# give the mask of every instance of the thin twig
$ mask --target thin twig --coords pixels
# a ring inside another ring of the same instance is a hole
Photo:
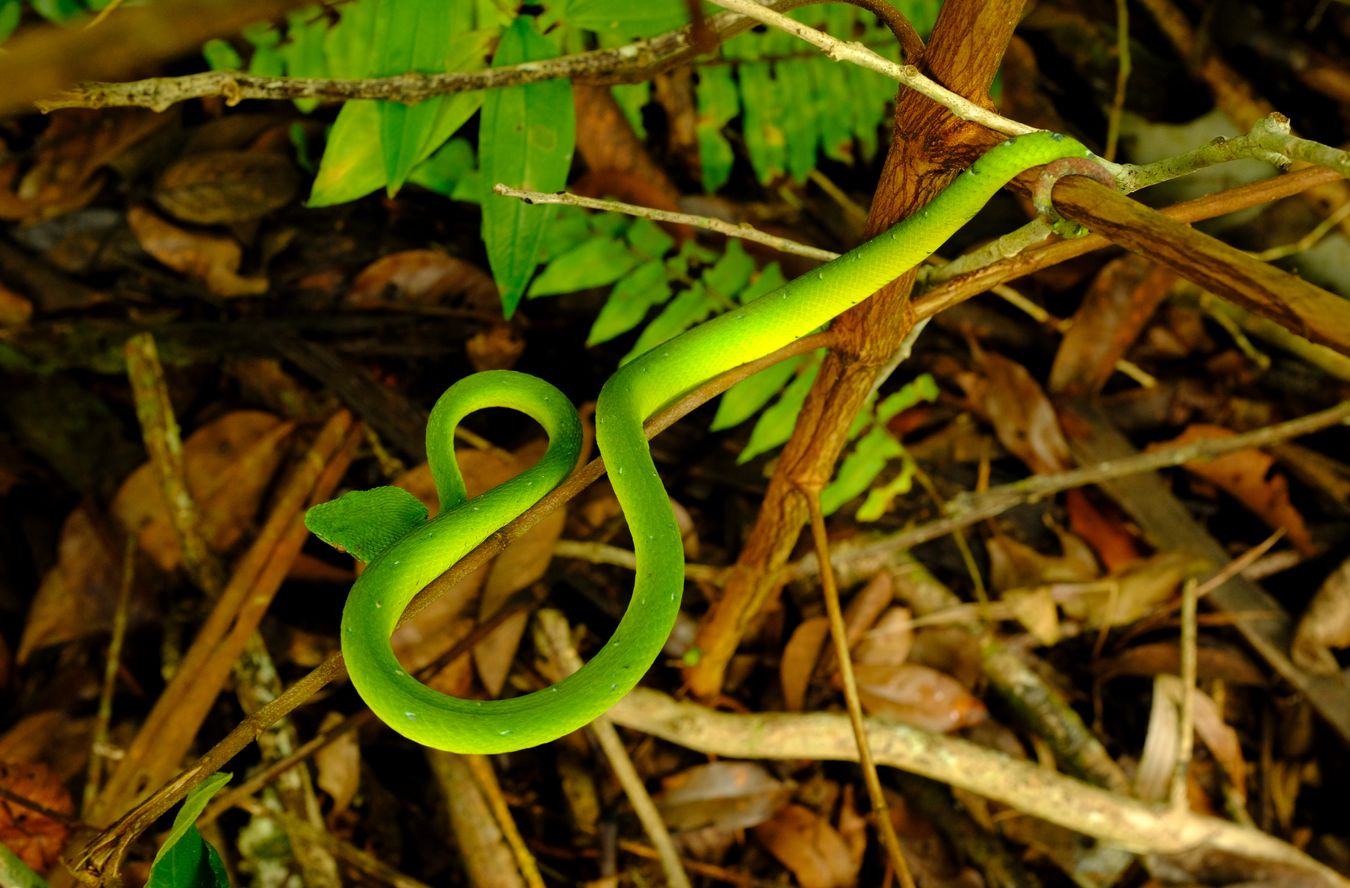
[[[1131,55],[1129,45],[1129,13],[1127,0],[1116,0],[1117,52],[1117,73],[1113,98],[1108,121],[1108,128],[1103,155],[1108,160],[1115,160],[1125,101],[1127,83],[1131,72]]]
[[[135,575],[135,556],[138,546],[135,534],[128,534],[124,544],[121,581],[119,588],[98,707],[91,744],[88,776],[84,789],[81,810],[87,812],[93,804],[101,787],[103,766],[108,754],[108,730],[112,714],[112,704],[128,620],[128,608]]]
[[[1170,803],[1174,811],[1188,810],[1189,805],[1187,790],[1189,766],[1192,758],[1194,741],[1194,728],[1195,688],[1197,664],[1197,583],[1194,577],[1183,583],[1182,595],[1180,667],[1181,690],[1177,753],[1171,785]]]
[[[807,501],[813,539],[819,561],[824,566],[820,575],[820,584],[827,611],[832,640],[849,719],[852,726],[860,765],[873,808],[873,818],[890,863],[904,888],[916,888],[893,824],[870,747],[848,644],[847,633],[833,572],[829,565],[829,543],[819,499],[819,489],[804,490],[800,491]]]
[[[672,838],[642,779],[610,719],[602,715],[586,727],[595,738],[657,853],[667,884],[679,888],[692,888]],[[537,614],[538,636],[563,676],[575,673],[582,665],[579,655],[571,643],[570,628],[560,611],[545,608]]]

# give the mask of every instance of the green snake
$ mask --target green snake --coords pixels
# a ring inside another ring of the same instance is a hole
[[[352,682],[371,710],[398,732],[421,744],[459,753],[503,753],[546,743],[588,724],[628,693],[657,659],[680,611],[684,566],[681,536],[643,432],[643,422],[666,404],[717,375],[768,354],[812,332],[928,257],[1013,177],[1030,168],[1063,158],[1092,157],[1082,144],[1057,134],[1038,132],[1011,139],[990,149],[925,207],[854,250],[756,300],[710,320],[636,358],[613,375],[599,394],[595,419],[597,443],[632,535],[636,564],[632,600],[610,639],[581,670],[553,685],[512,699],[463,700],[433,691],[403,671],[389,641],[403,611],[416,594],[484,540],[525,511],[573,471],[582,445],[580,423],[571,402],[549,383],[511,370],[482,372],[455,383],[438,400],[427,422],[427,454],[442,508],[434,519],[411,494],[392,486],[353,492],[309,510],[305,523],[317,536],[369,563],[347,598],[341,624],[341,646]],[[467,414],[488,407],[508,407],[532,416],[546,431],[550,442],[544,458],[522,474],[469,501],[451,443],[457,425]]]

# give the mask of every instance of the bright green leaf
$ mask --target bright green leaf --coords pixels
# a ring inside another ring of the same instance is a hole
[[[446,52],[452,41],[452,12],[455,5],[444,0],[378,0],[379,4],[372,44],[372,76],[381,77],[413,72],[438,73],[445,71]],[[386,178],[386,189],[391,196],[399,190],[414,165],[422,158],[445,97],[437,96],[411,106],[399,102],[385,101],[379,103],[379,133]]]
[[[866,491],[892,458],[898,457],[904,450],[884,426],[875,424],[866,436],[858,441],[854,448],[844,459],[834,479],[821,493],[821,509],[827,515],[831,514],[844,504]]]
[[[527,190],[557,191],[565,184],[575,144],[575,118],[570,83],[563,79],[493,90],[484,102],[480,131],[479,153],[483,192],[483,237],[491,267],[501,293],[504,316],[511,317],[518,305],[536,265],[542,237],[551,216],[550,207],[531,207],[520,201],[494,194],[489,190],[498,182]],[[521,15],[503,34],[492,64],[498,67],[555,57],[553,46],[535,30],[531,17]]]
[[[729,242],[725,251],[712,268],[705,272],[702,279],[712,299],[716,299],[724,309],[731,307],[731,300],[743,291],[749,283],[755,269],[754,261],[745,251],[739,240],[734,239]]]
[[[154,859],[147,888],[229,888],[228,878],[218,854],[201,836],[194,824],[212,797],[229,782],[231,774],[217,772],[189,793],[175,818],[171,831]]]
[[[643,320],[652,306],[665,302],[670,296],[670,286],[667,279],[666,266],[660,259],[654,259],[635,269],[615,286],[595,320],[588,335],[586,345],[592,346],[602,343],[631,330]]]
[[[529,298],[534,298],[573,292],[611,284],[623,277],[637,264],[637,258],[622,242],[601,238],[592,238],[552,260],[529,287]]]
[[[789,385],[775,404],[762,413],[753,430],[745,448],[736,461],[742,464],[763,453],[780,446],[790,437],[801,408],[820,367],[820,362],[814,362],[806,365],[804,369]]]
[[[407,181],[447,197],[453,197],[457,187],[476,167],[476,157],[472,146],[466,139],[457,137],[448,141],[428,158],[413,169]]]
[[[7,888],[48,888],[48,883],[29,867],[15,854],[4,845],[0,843],[0,886]]]
[[[735,84],[730,66],[709,66],[699,69],[695,90],[698,112],[696,128],[704,190],[709,193],[717,192],[730,178],[735,155],[730,143],[723,134],[724,127],[739,113],[740,107]]]
[[[744,132],[747,150],[752,165],[760,182],[765,185],[784,174],[786,161],[786,136],[782,126],[788,100],[779,83],[774,79],[770,63],[754,61],[741,64],[739,72],[744,100]]]
[[[914,476],[917,470],[917,465],[907,451],[900,453],[901,471],[890,481],[882,485],[869,489],[865,501],[854,514],[858,521],[877,521],[891,510],[895,497],[908,493],[912,489]]]
[[[627,40],[636,37],[648,37],[681,27],[689,22],[689,10],[686,0],[644,0],[637,2],[630,0],[568,0],[558,14],[562,22],[569,27],[594,31],[605,37]]]
[[[204,44],[202,49],[203,55],[209,67],[213,70],[243,70],[244,66],[243,59],[231,44],[221,39],[211,39]],[[12,8],[19,8],[17,0],[12,3]],[[4,12],[0,12],[1,17]]]
[[[329,27],[327,19],[316,6],[289,13],[287,17],[288,26],[286,42],[280,46],[279,51],[286,66],[286,74],[291,77],[322,77],[327,75],[327,65],[324,46]],[[296,108],[307,114],[319,105],[318,99],[295,99]]]
[[[710,426],[712,431],[719,431],[734,427],[753,416],[774,398],[795,375],[805,356],[800,356],[773,365],[737,383],[721,396],[716,414]]]
[[[659,258],[665,255],[674,244],[674,239],[660,226],[648,219],[638,218],[629,227],[626,233],[626,239],[635,251],[646,258]]]
[[[643,330],[632,350],[620,362],[625,363],[683,332],[712,314],[714,306],[700,281],[678,295],[668,303],[652,322]]]

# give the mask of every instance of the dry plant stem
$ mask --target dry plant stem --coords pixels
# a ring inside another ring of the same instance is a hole
[[[265,730],[345,673],[341,655],[335,653],[273,701],[245,719],[211,749],[170,780],[159,778],[145,783],[163,782],[153,793],[84,845],[70,865],[85,884],[97,884],[117,867],[127,846],[206,777],[216,772]],[[492,536],[422,592],[404,614],[405,621],[447,589],[474,572],[540,521],[543,516],[559,507],[603,474],[603,462],[596,458],[515,521]],[[764,358],[723,374],[663,409],[644,426],[650,438],[739,381],[778,362],[828,345],[833,339],[828,332],[804,338]],[[345,470],[349,456],[335,457],[315,448],[308,463],[325,467],[314,496],[325,500]],[[120,805],[109,805],[112,815],[130,800],[121,798]],[[359,440],[360,430],[354,432],[350,444]]]
[[[1108,129],[1103,152],[1104,159],[1114,161],[1116,156],[1120,126],[1125,100],[1127,83],[1131,72],[1131,58],[1129,46],[1129,14],[1127,0],[1116,0],[1117,54],[1117,72],[1114,95],[1108,120]]]
[[[1017,256],[995,264],[981,258],[978,250],[942,267],[940,271],[925,278],[932,288],[915,299],[914,310],[918,316],[929,316],[1002,283],[1069,260],[1110,245],[1104,236],[1090,234],[1083,238],[1055,241],[1030,248]],[[1164,216],[1182,223],[1191,223],[1221,216],[1231,212],[1271,202],[1341,178],[1332,170],[1314,167],[1234,188],[1170,206],[1160,211]]]
[[[705,216],[668,211],[612,200],[591,198],[565,192],[549,193],[518,189],[498,182],[493,189],[496,194],[521,199],[527,204],[538,205],[554,204],[574,206],[608,212],[617,212],[658,222],[685,225],[764,245],[779,251],[827,262],[837,257],[839,253],[805,245],[793,240],[767,234],[746,223],[736,224]]]
[[[0,56],[0,82],[6,85],[0,93],[0,116],[29,111],[34,101],[52,95],[80,80],[116,78],[184,52],[194,52],[209,38],[234,34],[250,22],[277,17],[286,10],[303,5],[302,0],[172,0],[141,8],[125,9],[95,28],[71,29],[56,25],[39,26],[23,31],[6,44],[4,54]]]
[[[507,844],[518,870],[530,888],[544,888],[545,884],[535,859],[528,848],[516,825],[504,798],[490,759],[480,755],[469,755],[462,758],[473,781],[486,804],[497,827]]]
[[[881,74],[949,109],[957,117],[1010,136],[1030,132],[1033,128],[1001,116],[949,89],[922,73],[913,65],[896,64],[858,43],[842,41],[793,19],[754,0],[712,0],[715,4],[781,30],[815,46],[834,61],[850,63]]]
[[[1305,697],[1343,740],[1350,743],[1350,708],[1344,704],[1350,697],[1350,678],[1342,674],[1314,675],[1296,666],[1289,656],[1295,625],[1281,605],[1254,583],[1238,575],[1207,594],[1206,601],[1215,610],[1228,617],[1247,642],[1280,675]],[[1143,529],[1147,537],[1161,548],[1181,550],[1219,565],[1229,561],[1226,550],[1199,525],[1162,479],[1152,473],[1132,477],[1127,484],[1115,479],[1100,485]],[[1076,401],[1063,406],[1065,429],[1070,431],[1070,447],[1079,462],[1118,461],[1135,453],[1128,440],[1112,427],[1099,408],[1089,403]],[[1350,402],[1333,409],[1350,409]]]
[[[636,82],[691,59],[713,48],[696,45],[689,27],[615,48],[571,55],[547,61],[473,71],[438,74],[404,74],[391,77],[353,80],[266,77],[225,70],[172,78],[153,78],[125,83],[84,82],[39,104],[42,111],[74,107],[145,107],[160,110],[190,99],[219,96],[232,104],[247,99],[278,100],[313,98],[336,103],[353,99],[385,99],[414,103],[439,95],[528,84],[553,79],[572,79],[587,83]],[[706,32],[720,43],[753,27],[757,22],[744,16],[725,13],[704,21]],[[772,8],[789,11],[812,0],[779,0]],[[35,94],[33,98],[55,92],[63,83]]]
[[[1203,41],[1181,11],[1169,0],[1143,0],[1142,4],[1191,70],[1194,76],[1209,87],[1217,105],[1227,117],[1240,127],[1253,127],[1262,118],[1267,118],[1276,112],[1274,106],[1258,94],[1252,85],[1213,51],[1213,47],[1202,45]],[[1302,196],[1321,214],[1327,215],[1350,198],[1350,188],[1343,182],[1331,182],[1310,190]],[[1350,222],[1342,222],[1342,230],[1350,235]],[[1301,160],[1321,163],[1325,161],[1300,156]]]
[[[200,511],[188,487],[183,459],[182,442],[153,336],[149,332],[135,334],[127,339],[124,349],[127,372],[146,449],[157,477],[175,536],[180,548],[185,569],[196,585],[212,599],[218,597],[224,585],[224,571],[201,535],[202,521]]]
[[[680,888],[692,888],[674,842],[612,722],[602,715],[586,727],[598,743],[658,855],[667,884]],[[560,611],[545,608],[536,616],[540,630],[537,637],[543,641],[550,659],[557,665],[560,676],[570,675],[581,668],[582,662],[571,642],[569,626]]]
[[[878,762],[969,791],[1069,829],[1141,853],[1174,854],[1200,850],[1236,856],[1255,865],[1274,866],[1305,875],[1311,885],[1346,888],[1350,882],[1288,844],[1266,834],[1211,817],[1156,806],[1100,789],[1041,767],[962,740],[891,723],[869,720],[866,724],[869,744]],[[746,715],[722,713],[639,687],[611,711],[611,718],[619,724],[704,753],[746,759],[856,761],[858,752],[848,717],[832,713],[795,714],[773,713]]]
[[[832,559],[836,569],[851,567],[850,563],[883,562],[916,545],[939,538],[954,530],[994,517],[1016,506],[1036,502],[1069,489],[1121,480],[1195,460],[1213,457],[1243,449],[1269,445],[1350,421],[1350,400],[1313,414],[1229,437],[1212,439],[1143,453],[1132,453],[1066,472],[1036,476],[994,488],[982,493],[957,495],[949,504],[947,517],[835,554]],[[814,556],[807,556],[786,572],[786,578],[795,579],[814,575],[820,568]]]
[[[111,720],[113,697],[127,625],[127,613],[135,575],[135,555],[138,543],[135,536],[128,534],[124,544],[122,571],[110,640],[91,745],[88,775],[80,809],[87,813],[93,805],[102,781],[103,765],[107,754],[109,725]]]
[[[220,767],[204,771],[192,769],[170,780],[229,676],[232,667],[263,614],[308,534],[301,520],[304,507],[330,498],[359,444],[359,433],[351,428],[350,416],[343,411],[323,426],[304,461],[298,462],[281,488],[272,512],[255,541],[235,567],[234,573],[187,654],[179,672],[158,699],[88,816],[94,825],[117,821],[80,848],[72,847],[72,871],[89,885],[117,880],[121,857],[130,843],[188,790]],[[124,814],[130,804],[148,790],[154,790],[151,798]]]
[[[704,654],[698,664],[684,671],[686,682],[695,695],[708,699],[720,693],[725,669],[747,627],[780,588],[780,570],[790,557],[807,516],[805,504],[796,493],[803,482],[831,476],[852,421],[913,324],[908,297],[914,280],[913,270],[835,320],[830,329],[838,336],[837,350],[827,356],[801,412],[792,437],[785,446],[755,522],[735,566],[730,570],[724,593],[701,622],[694,642]],[[921,206],[945,185],[954,172],[934,160],[930,153],[936,145],[973,147],[987,144],[988,134],[952,116],[949,110],[912,90],[901,90],[897,102],[895,129],[912,137],[892,142],[870,211],[867,234],[874,235]],[[932,78],[964,96],[986,96],[1023,5],[1019,0],[950,0],[942,6],[923,60]]]
[[[1186,810],[1189,805],[1187,787],[1189,769],[1193,754],[1195,691],[1197,660],[1197,582],[1193,577],[1183,584],[1182,599],[1180,651],[1182,696],[1180,701],[1178,751],[1170,788],[1170,804],[1174,811]]]
[[[1054,203],[1061,214],[1126,248],[1169,267],[1182,276],[1230,301],[1272,320],[1311,341],[1350,356],[1350,302],[1295,276],[1254,259],[1247,253],[1172,220],[1115,191],[1079,176],[1061,180],[1054,190]]]
[[[865,784],[872,804],[874,824],[880,836],[891,866],[897,874],[903,888],[916,888],[892,821],[887,803],[870,749],[848,643],[847,632],[833,572],[829,566],[829,543],[823,514],[819,502],[819,487],[801,490],[807,500],[814,545],[820,563],[824,566],[820,575],[820,583],[828,617],[831,637],[857,753]]]
[[[632,570],[636,570],[636,559],[632,550],[605,544],[563,539],[555,543],[553,553],[555,557],[573,558],[595,564],[605,564]],[[720,583],[725,573],[725,569],[719,566],[686,562],[685,575],[687,579],[697,582]]]
[[[242,783],[230,786],[214,797],[198,819],[199,823],[209,823],[234,804],[237,797],[252,796],[283,773],[299,764],[321,749],[348,733],[376,720],[370,709],[363,709],[322,732],[298,747],[284,758],[269,762],[262,768],[251,773]],[[469,652],[507,618],[537,603],[536,597],[531,591],[522,590],[511,597],[489,617],[477,623],[470,632],[451,645],[449,649],[413,673],[419,680],[425,682],[450,663]],[[268,703],[275,704],[276,698]]]
[[[427,884],[404,874],[383,863],[373,855],[337,838],[326,830],[317,829],[310,824],[286,812],[272,810],[253,798],[239,798],[237,802],[238,807],[256,817],[263,817],[277,820],[287,833],[304,836],[306,840],[323,846],[336,858],[369,877],[374,883],[401,888],[431,888]]]
[[[526,888],[527,882],[519,870],[511,848],[505,840],[483,794],[478,788],[464,756],[428,748],[423,750],[437,784],[437,790],[446,811],[446,817],[436,819],[447,821],[448,837],[458,850],[465,883],[469,885],[492,885],[498,888]]]

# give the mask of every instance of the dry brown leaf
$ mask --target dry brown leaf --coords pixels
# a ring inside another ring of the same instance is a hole
[[[1313,553],[1316,548],[1301,515],[1290,501],[1287,480],[1283,474],[1273,471],[1275,459],[1259,449],[1245,449],[1202,460],[1196,460],[1184,464],[1185,470],[1227,492],[1273,529],[1283,529],[1294,546],[1305,555]],[[1174,440],[1149,445],[1148,451],[1202,441],[1228,438],[1234,434],[1230,429],[1208,424],[1193,424]]]
[[[252,523],[276,469],[285,454],[284,444],[294,429],[294,424],[260,411],[237,411],[224,415],[195,431],[183,443],[183,461],[187,484],[202,517],[202,536],[215,552],[224,552],[236,543]],[[129,476],[115,495],[110,511],[126,531],[135,534],[142,549],[149,554],[164,571],[174,570],[182,557],[169,517],[155,468],[145,462]]]
[[[1139,676],[1150,677],[1162,674],[1179,674],[1181,667],[1180,647],[1176,640],[1168,640],[1132,646],[1118,655],[1096,661],[1096,676],[1103,683],[1119,676]],[[1269,680],[1265,674],[1247,655],[1237,648],[1209,640],[1196,648],[1197,678],[1202,681],[1216,680],[1248,686],[1265,686]]]
[[[854,663],[868,663],[878,665],[897,665],[906,661],[914,643],[913,615],[907,607],[894,606],[887,609],[876,623],[861,639],[853,652]]]
[[[475,371],[509,369],[515,366],[525,349],[525,340],[517,328],[507,323],[497,323],[473,335],[465,344],[466,353]]]
[[[8,646],[3,636],[0,636],[0,691],[7,690],[10,680],[12,672],[12,655]]]
[[[1042,474],[1064,471],[1072,465],[1069,449],[1053,406],[1033,376],[1019,364],[992,352],[980,351],[974,356],[982,375],[976,380],[968,374],[960,379],[972,400],[976,402],[992,424],[1001,443],[1035,473]]]
[[[166,221],[143,207],[132,207],[127,214],[128,223],[143,249],[166,266],[201,281],[213,295],[225,298],[262,295],[270,287],[266,277],[245,277],[237,273],[242,260],[242,249],[233,238],[219,234],[183,229]]]
[[[356,732],[348,731],[321,747],[314,753],[317,785],[332,798],[332,806],[328,813],[329,822],[333,822],[344,814],[351,804],[359,787],[361,761]],[[320,727],[321,732],[334,728],[345,720],[339,713],[331,712],[326,715]]]
[[[24,799],[55,813],[65,815],[73,815],[73,802],[59,776],[44,764],[0,763],[0,787],[6,791],[6,797],[0,797],[0,842],[38,873],[45,873],[57,863],[69,830],[64,823],[9,798],[8,796]]]
[[[855,884],[858,872],[848,845],[840,834],[827,822],[809,809],[797,804],[788,804],[772,818],[754,829],[755,838],[793,874],[801,888],[846,888]]]
[[[71,718],[70,714],[60,710],[51,709],[35,712],[21,718],[0,735],[0,761],[48,765],[64,783],[85,773],[93,734],[93,718]]]
[[[1175,551],[1157,554],[1094,586],[1099,586],[1065,598],[1061,603],[1064,613],[1090,628],[1123,626],[1147,616],[1177,593],[1182,582],[1203,570],[1207,564],[1185,553]]]
[[[18,663],[23,664],[35,650],[108,630],[111,626],[114,608],[118,597],[120,553],[116,553],[87,504],[73,509],[62,526],[57,549],[57,562],[43,578],[27,615],[17,654]],[[137,597],[138,613],[144,599]]]
[[[892,665],[858,663],[854,669],[860,699],[864,709],[873,715],[936,732],[945,732],[977,724],[986,717],[987,711],[983,703],[954,678],[929,667],[911,663]]]
[[[685,831],[712,827],[723,831],[751,828],[767,821],[789,801],[794,787],[777,779],[765,768],[755,762],[711,762],[692,767],[663,779],[661,792],[653,798],[666,824],[673,830]]]
[[[172,115],[136,110],[105,111],[81,110],[60,111],[49,115],[47,127],[38,138],[34,151],[36,159],[32,167],[20,176],[19,155],[13,152],[0,167],[0,218],[32,222],[53,218],[84,207],[97,196],[104,182],[102,168],[130,147],[173,119]]]
[[[1108,571],[1122,570],[1144,555],[1144,551],[1135,534],[1130,531],[1118,510],[1112,507],[1103,507],[1094,502],[1084,490],[1074,489],[1065,494],[1065,505],[1070,531],[1088,543]]]
[[[33,310],[32,302],[0,283],[0,328],[14,328],[24,326],[30,320]]]
[[[1002,600],[1009,605],[1015,618],[1042,646],[1053,646],[1058,642],[1061,636],[1058,608],[1051,588],[1046,585],[1032,589],[1012,590],[1002,595]]]
[[[829,635],[829,620],[822,615],[805,620],[797,626],[784,648],[780,658],[780,682],[784,699],[784,708],[789,712],[801,711],[804,706],[807,692],[823,647]]]
[[[291,202],[298,192],[299,177],[293,161],[283,155],[264,151],[233,151],[225,150],[191,154],[173,163],[164,172],[154,186],[153,197],[159,206],[179,220],[196,224],[236,223],[256,219]]]
[[[1340,665],[1330,649],[1350,646],[1350,558],[1329,575],[1314,595],[1298,624],[1292,648],[1292,659],[1302,668],[1312,672],[1330,674],[1339,671]]]
[[[1068,583],[1087,582],[1097,578],[1100,573],[1094,553],[1085,541],[1073,534],[1065,532],[1055,527],[1063,552],[1059,555],[1048,555],[1002,534],[991,537],[986,544],[991,563],[990,581],[993,588],[1002,591],[1039,586],[1052,583]]]
[[[373,262],[356,276],[344,301],[349,307],[366,309],[405,306],[445,306],[484,311],[495,310],[500,302],[494,279],[472,263],[431,250],[410,250],[387,255]]]

